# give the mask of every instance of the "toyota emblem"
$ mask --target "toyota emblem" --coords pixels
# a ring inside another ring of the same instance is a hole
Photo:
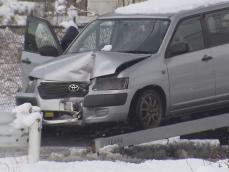
[[[68,90],[71,92],[75,92],[79,91],[79,86],[76,84],[71,84],[70,86],[69,84]]]

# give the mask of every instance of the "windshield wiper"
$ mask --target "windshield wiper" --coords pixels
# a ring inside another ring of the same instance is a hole
[[[130,50],[132,51],[118,51],[122,53],[126,53],[139,54],[154,54],[152,52],[148,51],[134,50]]]

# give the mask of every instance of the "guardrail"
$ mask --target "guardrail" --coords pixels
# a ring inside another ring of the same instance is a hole
[[[35,163],[39,161],[40,155],[41,138],[42,120],[42,116],[41,112],[29,112],[26,108],[21,110],[21,112],[17,111],[13,112],[7,112],[9,113],[4,112],[0,113],[0,147],[3,148],[26,148],[28,149],[28,153],[27,157],[28,159],[28,163]],[[20,108],[24,108],[22,104]],[[31,104],[30,107],[32,107]],[[33,114],[36,113],[38,114]]]

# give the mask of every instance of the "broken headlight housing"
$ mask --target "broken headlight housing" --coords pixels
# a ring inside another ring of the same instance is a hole
[[[121,90],[128,89],[129,79],[130,78],[125,78],[109,77],[104,77],[102,78],[97,78],[95,79],[95,83],[92,89],[96,91],[109,90]]]
[[[36,89],[37,83],[39,81],[35,80],[32,80],[34,81],[29,81],[29,82],[26,88],[25,92],[28,93],[34,93]]]

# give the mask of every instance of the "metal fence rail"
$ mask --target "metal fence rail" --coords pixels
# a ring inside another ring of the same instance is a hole
[[[14,100],[16,92],[21,86],[22,85],[21,80],[21,72],[20,68],[19,61],[21,55],[23,44],[23,29],[21,28],[16,28],[18,29],[12,28],[12,29],[8,27],[2,28],[0,26],[0,80],[0,111],[10,111],[15,104],[15,100]]]

